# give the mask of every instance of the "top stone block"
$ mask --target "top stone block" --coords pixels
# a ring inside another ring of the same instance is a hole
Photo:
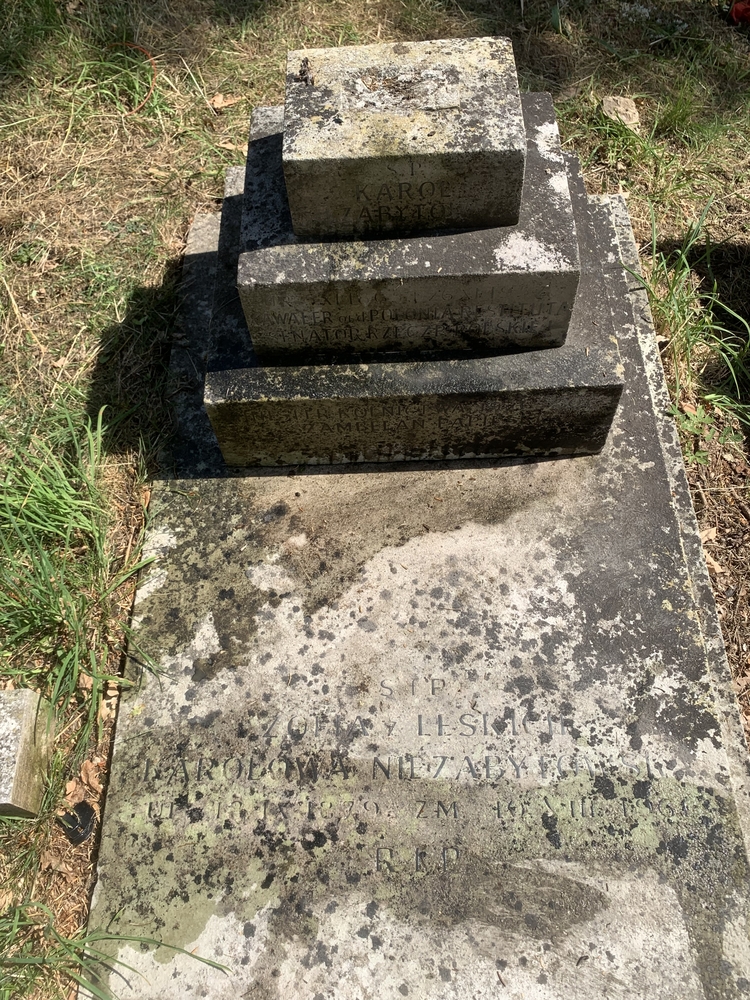
[[[283,164],[294,230],[298,238],[364,237],[451,228],[466,229],[515,225],[518,219],[525,162],[526,140],[512,45],[508,39],[490,37],[291,51],[287,60]]]

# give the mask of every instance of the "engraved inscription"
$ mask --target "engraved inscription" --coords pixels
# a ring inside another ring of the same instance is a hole
[[[263,318],[272,331],[273,344],[286,347],[309,345],[328,346],[377,345],[384,342],[419,341],[438,341],[451,331],[487,338],[502,336],[510,339],[531,334],[544,334],[553,324],[566,318],[570,311],[570,303],[536,300],[530,303],[494,303],[489,290],[476,302],[451,302],[432,305],[424,301],[409,306],[392,304],[366,308],[354,300],[353,292],[335,288],[322,294],[304,307],[287,309],[270,308]]]

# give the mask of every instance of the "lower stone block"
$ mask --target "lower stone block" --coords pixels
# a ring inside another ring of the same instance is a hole
[[[208,374],[204,402],[228,466],[323,464],[522,455],[576,454],[598,452],[603,445],[623,387],[606,354],[571,349],[560,356],[557,352],[447,361],[289,368],[254,368]]]
[[[0,815],[31,816],[38,814],[42,798],[45,772],[52,743],[53,732],[49,714],[49,707],[36,692],[29,690],[0,691]]]

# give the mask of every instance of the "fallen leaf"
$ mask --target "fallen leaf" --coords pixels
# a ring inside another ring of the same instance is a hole
[[[64,802],[67,806],[74,806],[81,802],[85,799],[85,786],[77,777],[66,783],[66,792]]]
[[[88,674],[83,672],[79,675],[78,682],[78,686],[83,690],[91,690],[93,686],[93,678]]]
[[[220,142],[217,147],[224,149],[232,151],[239,151],[244,152],[246,148],[244,145],[235,144],[230,142]]]
[[[630,98],[613,96],[607,96],[602,99],[602,110],[605,116],[615,121],[620,121],[633,131],[637,131],[640,124],[640,116],[634,101]]]
[[[210,106],[216,110],[222,110],[235,104],[243,100],[243,97],[236,97],[226,96],[219,92],[212,97],[209,102]]]
[[[98,716],[101,722],[106,722],[115,716],[115,700],[102,699],[98,712]]]
[[[82,764],[81,771],[81,780],[95,793],[100,795],[103,789],[98,777],[98,766],[92,761],[87,760]]]
[[[684,412],[691,415],[696,415],[697,411],[696,407],[689,403],[685,402],[680,404],[680,409]]]
[[[728,571],[718,563],[708,552],[704,552],[706,562],[710,571],[718,575],[724,574]]]
[[[700,536],[701,540],[704,544],[708,541],[713,541],[717,535],[717,531],[716,527],[709,527],[711,528],[706,528],[700,531]]]
[[[74,868],[67,862],[63,860],[60,856],[50,849],[43,854],[40,860],[40,870],[52,870],[67,876],[71,876],[75,874]]]

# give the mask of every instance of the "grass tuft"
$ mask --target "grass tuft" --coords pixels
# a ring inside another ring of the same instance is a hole
[[[165,947],[175,953],[189,954],[193,959],[226,973],[228,969],[220,963],[149,938],[116,935],[100,931],[89,933],[81,931],[70,937],[60,934],[55,925],[55,915],[44,903],[30,902],[9,907],[0,916],[0,1000],[15,1000],[22,995],[28,995],[42,977],[59,977],[61,973],[80,988],[80,995],[101,1000],[112,1000],[112,992],[101,984],[101,969],[116,967],[138,974],[130,965],[111,959],[107,945],[136,944],[147,947]]]
[[[101,411],[94,427],[86,420],[82,435],[76,433],[70,413],[64,414],[68,431],[67,450],[57,454],[44,441],[34,437],[21,448],[12,442],[6,444],[7,468],[0,495],[0,670],[17,687],[32,687],[42,691],[63,717],[73,708],[83,713],[74,756],[78,757],[87,747],[97,714],[102,686],[116,678],[104,669],[113,645],[121,646],[123,631],[119,612],[111,597],[142,565],[133,561],[116,568],[108,541],[111,514],[100,483],[104,429]]]

